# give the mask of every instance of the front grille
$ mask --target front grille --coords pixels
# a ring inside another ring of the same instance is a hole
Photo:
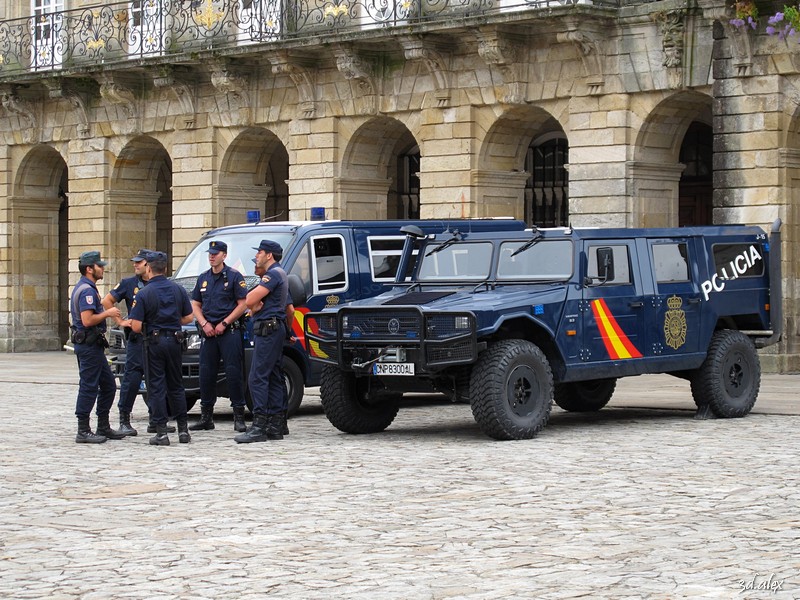
[[[197,378],[199,377],[199,364],[182,364],[182,376],[186,378],[186,377]]]
[[[462,361],[469,360],[474,358],[475,347],[471,340],[465,340],[452,345],[440,346],[428,346],[426,356],[428,364],[447,363],[454,361]]]
[[[421,318],[420,313],[384,311],[379,312],[367,311],[348,311],[342,319],[342,335],[351,339],[379,338],[384,339],[419,339],[421,328]]]

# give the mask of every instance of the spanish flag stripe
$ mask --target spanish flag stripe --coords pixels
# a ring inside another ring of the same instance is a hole
[[[615,318],[614,318],[604,300],[599,299],[592,301],[592,308],[602,339],[610,357],[615,359],[641,358],[641,354],[622,330]]]

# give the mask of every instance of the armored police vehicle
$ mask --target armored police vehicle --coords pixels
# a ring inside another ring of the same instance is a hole
[[[281,263],[291,279],[295,276],[302,282],[305,292],[304,304],[296,310],[292,328],[296,341],[284,344],[283,365],[289,396],[289,413],[294,413],[301,404],[305,386],[318,386],[321,367],[318,363],[311,364],[307,357],[303,320],[307,312],[377,295],[394,285],[406,236],[400,230],[404,225],[413,224],[425,233],[444,233],[455,230],[474,232],[507,230],[521,232],[526,228],[524,222],[505,218],[489,219],[420,220],[416,221],[336,221],[261,222],[218,228],[206,232],[174,273],[173,278],[191,294],[198,276],[209,268],[207,249],[210,239],[226,242],[228,248],[226,264],[241,271],[249,288],[256,285],[259,279],[255,274],[252,260],[262,239],[270,239],[279,243],[285,250]],[[187,343],[183,358],[183,380],[190,409],[200,397],[199,380],[199,353],[201,338],[195,326],[185,328]],[[119,378],[124,374],[125,337],[120,329],[110,331],[112,369]],[[245,368],[249,371],[253,341],[247,319],[236,325],[244,329]],[[217,391],[219,396],[228,396],[224,369],[220,369]],[[401,281],[410,277],[411,260],[404,269]],[[247,373],[243,373],[244,380],[247,385]]]
[[[435,391],[447,393],[455,401],[469,402],[477,424],[490,437],[503,440],[531,438],[547,424],[553,401],[567,411],[597,411],[610,401],[618,378],[649,373],[667,373],[690,381],[699,416],[740,417],[748,414],[756,400],[760,384],[760,365],[756,350],[778,342],[781,332],[780,221],[776,221],[770,234],[755,226],[721,226],[672,229],[592,229],[566,228],[500,232],[450,232],[429,236],[411,226],[400,272],[410,263],[411,247],[419,249],[411,280],[368,300],[305,315],[306,336],[313,361],[324,363],[320,397],[329,422],[346,433],[365,433],[385,430],[396,417],[402,392]]]

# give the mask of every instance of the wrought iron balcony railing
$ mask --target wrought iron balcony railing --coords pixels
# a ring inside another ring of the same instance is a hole
[[[184,55],[204,50],[273,43],[292,39],[410,25],[470,16],[545,9],[573,5],[593,5],[618,6],[619,0],[128,0],[130,1],[56,12],[38,12],[29,18],[0,21],[0,78],[13,74],[119,63],[127,60]]]

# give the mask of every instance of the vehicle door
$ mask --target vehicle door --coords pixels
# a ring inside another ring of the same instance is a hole
[[[636,360],[646,354],[646,342],[644,338],[645,304],[646,289],[643,284],[638,264],[635,240],[618,240],[587,240],[584,246],[587,260],[582,262],[586,269],[580,315],[582,320],[581,361],[586,364],[614,363],[614,370],[606,372],[609,377],[636,373]],[[608,261],[609,253],[613,260],[613,271],[604,272],[603,263]]]
[[[701,291],[690,265],[697,261],[689,254],[694,251],[691,238],[670,238],[668,239],[642,239],[641,243],[651,265],[654,290],[652,299],[646,306],[647,338],[655,356],[670,356],[697,352],[699,346],[701,318]]]

